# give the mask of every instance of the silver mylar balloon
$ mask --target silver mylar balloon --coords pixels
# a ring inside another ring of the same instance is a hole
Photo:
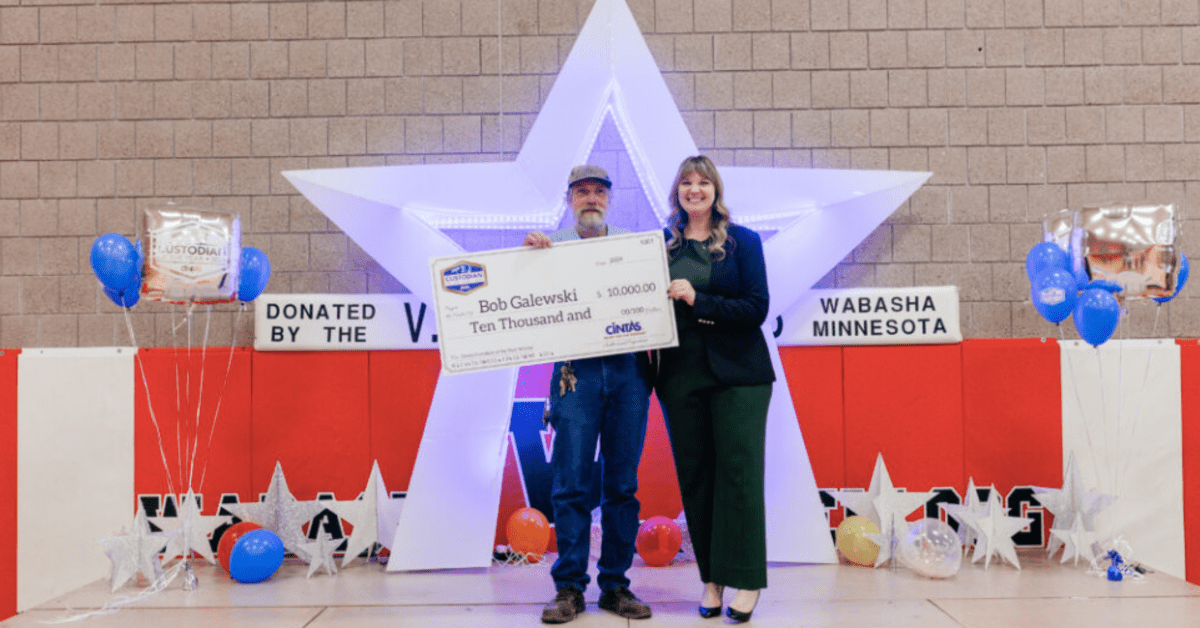
[[[143,270],[142,299],[180,303],[220,303],[234,300],[239,281],[241,250],[240,220],[237,214],[208,208],[169,205],[148,208],[144,211],[143,232],[146,249]]]
[[[1123,288],[1118,298],[1167,297],[1174,295],[1182,254],[1179,239],[1179,213],[1177,205],[1142,203],[1138,204],[1112,204],[1082,208],[1078,213],[1077,225],[1084,233],[1081,251],[1093,280],[1101,279],[1115,282]]]
[[[935,518],[925,518],[911,524],[907,533],[899,541],[899,555],[902,563],[913,571],[930,578],[947,578],[956,574],[960,569],[962,560],[962,551],[958,535],[947,523]]]

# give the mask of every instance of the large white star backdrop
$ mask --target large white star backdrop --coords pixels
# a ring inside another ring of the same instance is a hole
[[[622,187],[638,186],[629,201],[619,193],[610,214],[612,221],[644,229],[659,228],[669,213],[667,194],[680,161],[698,150],[629,10],[622,0],[597,0],[516,159],[512,162],[401,166],[284,172],[291,183],[400,282],[426,302],[432,302],[428,258],[457,254],[472,245],[468,231],[522,231],[554,228],[563,222],[565,181],[571,167],[589,160],[606,123],[616,130],[627,158],[614,174]],[[516,370],[442,377],[434,396],[388,570],[476,567],[488,565],[498,504],[506,428],[512,402]],[[728,166],[720,170],[727,189],[726,199],[737,222],[771,235],[764,245],[771,298],[771,318],[789,308],[930,177],[925,173]],[[769,560],[795,562],[832,562],[835,558],[790,396],[775,394],[769,411],[767,465]],[[624,207],[636,212],[640,205],[642,217],[620,218]],[[783,372],[774,343],[770,343],[777,375]],[[423,542],[434,530],[443,543]],[[786,391],[786,379],[781,376],[776,389]]]

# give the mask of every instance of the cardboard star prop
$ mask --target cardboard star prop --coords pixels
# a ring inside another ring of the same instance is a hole
[[[111,576],[111,591],[115,592],[139,572],[148,579],[156,580],[163,576],[159,555],[176,533],[151,532],[144,509],[139,507],[130,533],[98,540],[113,564],[113,570]]]
[[[308,570],[306,578],[310,578],[318,569],[324,567],[328,575],[336,575],[337,571],[336,562],[333,555],[339,543],[333,541],[328,533],[320,532],[314,541],[304,544],[303,548],[305,553],[309,556],[308,563]]]
[[[1020,566],[1012,536],[1032,522],[1032,518],[1008,516],[997,493],[994,489],[989,493],[988,514],[977,518],[976,523],[980,536],[971,562],[978,562],[982,554],[985,564],[985,569],[989,566],[991,557],[995,554],[1003,558],[1019,570]]]
[[[1053,534],[1054,530],[1068,532],[1073,529],[1076,519],[1081,520],[1083,530],[1095,532],[1095,516],[1116,502],[1116,496],[1088,491],[1085,486],[1073,452],[1068,457],[1061,489],[1034,487],[1034,496],[1042,505],[1054,515],[1051,540],[1047,545],[1048,555],[1052,556],[1063,544],[1063,536]]]
[[[365,550],[371,549],[379,539],[379,501],[391,502],[384,486],[381,496],[379,489],[384,484],[379,469],[378,461],[375,461],[366,486],[358,500],[336,501],[328,504],[329,509],[346,521],[353,527],[342,562],[341,567],[345,568]],[[391,525],[391,534],[395,529],[395,521]]]
[[[307,538],[303,531],[303,526],[308,523],[325,508],[324,503],[313,501],[297,501],[288,488],[281,465],[278,461],[265,500],[256,503],[224,504],[224,508],[241,519],[259,524],[279,536],[286,549],[305,560],[310,559],[303,546],[307,543]]]
[[[680,161],[698,150],[630,12],[623,0],[597,0],[515,162],[445,164],[297,171],[282,173],[296,188],[403,285],[426,302],[433,303],[428,259],[461,253],[462,248],[441,230],[488,229],[547,229],[558,225],[564,212],[563,192],[570,167],[586,162],[602,124],[612,119],[624,142],[635,176],[660,223],[669,214],[667,194]],[[439,379],[397,533],[398,548],[387,570],[481,567],[490,565],[507,427],[517,372],[514,368]],[[722,168],[727,200],[741,225],[778,232],[764,244],[771,301],[770,320],[793,305],[918,188],[931,173],[732,167]],[[836,553],[827,541],[827,525],[789,395],[776,395],[769,410],[766,479],[769,559],[794,562],[836,562]],[[787,384],[771,337],[767,337],[781,388]],[[479,194],[478,190],[503,190],[503,194]],[[424,542],[435,533],[442,543]]]
[[[1077,517],[1069,531],[1056,528],[1051,529],[1051,534],[1063,544],[1064,551],[1060,563],[1065,563],[1070,559],[1074,558],[1074,564],[1078,564],[1081,558],[1088,564],[1092,563],[1096,555],[1093,548],[1098,539],[1095,533],[1085,528],[1081,517]]]
[[[181,511],[177,517],[154,517],[149,520],[162,530],[177,533],[172,539],[167,548],[167,557],[182,556],[195,551],[211,564],[217,564],[210,543],[210,537],[213,531],[231,520],[230,516],[201,516],[198,500],[190,489],[184,500]]]
[[[971,476],[968,484],[964,504],[939,504],[940,508],[944,510],[948,516],[954,519],[958,524],[958,535],[962,544],[967,547],[974,543],[980,533],[976,525],[977,518],[988,516],[988,502],[981,502],[978,497],[978,492]]]

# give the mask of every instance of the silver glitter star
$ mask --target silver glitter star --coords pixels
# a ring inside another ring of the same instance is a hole
[[[154,517],[149,519],[160,529],[177,533],[168,545],[167,557],[180,556],[195,551],[211,564],[217,564],[210,543],[210,535],[217,528],[231,520],[230,516],[201,516],[199,504],[193,491],[189,490],[182,505],[181,511],[177,517]]]
[[[256,503],[224,504],[223,507],[240,519],[258,524],[278,535],[287,550],[306,561],[310,558],[304,548],[308,540],[302,528],[326,507],[323,502],[314,501],[297,501],[288,488],[281,465],[278,461],[264,501]]]
[[[347,521],[353,527],[342,562],[341,567],[345,568],[366,549],[372,548],[379,538],[378,525],[378,505],[380,497],[376,487],[383,487],[383,482],[377,461],[375,461],[368,482],[359,499],[327,503],[327,507],[341,518]],[[386,489],[383,493],[383,499],[387,499]]]
[[[328,575],[336,575],[337,567],[333,554],[340,542],[333,541],[327,533],[322,532],[317,534],[316,540],[305,544],[303,549],[309,556],[308,563],[309,567],[306,577],[310,578],[319,568],[324,567]]]
[[[140,571],[148,579],[156,580],[163,575],[159,555],[176,533],[151,532],[144,509],[139,506],[131,533],[100,539],[100,543],[113,564],[111,579],[111,588],[114,593]]]

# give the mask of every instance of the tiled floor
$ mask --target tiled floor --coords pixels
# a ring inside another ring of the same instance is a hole
[[[905,569],[871,569],[842,565],[771,567],[770,584],[749,626],[833,628],[863,626],[927,628],[1037,626],[1093,628],[1104,625],[1175,626],[1196,625],[1200,617],[1200,588],[1164,574],[1150,574],[1142,580],[1115,582],[1087,574],[1084,568],[1047,562],[1039,552],[1022,553],[1022,571],[1005,564],[967,565],[950,580],[931,581]],[[435,628],[539,626],[540,607],[554,595],[546,566],[499,566],[484,570],[389,574],[379,565],[357,562],[333,577],[322,572],[306,579],[307,567],[290,561],[269,581],[253,585],[236,584],[215,567],[198,568],[199,588],[187,593],[178,581],[159,594],[113,614],[92,617],[76,625],[88,627],[225,628],[248,625],[257,628],[388,628],[407,626]],[[726,619],[701,619],[694,609],[700,586],[692,563],[650,569],[637,562],[631,572],[634,591],[655,608],[652,620],[631,622],[597,609],[595,587],[588,591],[588,612],[570,624],[574,627],[627,626],[634,628],[723,625]],[[41,627],[72,610],[96,608],[113,598],[101,581],[1,623],[2,628]]]

